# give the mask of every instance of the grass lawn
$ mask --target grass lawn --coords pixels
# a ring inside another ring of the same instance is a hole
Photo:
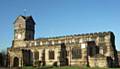
[[[120,69],[120,68],[97,68],[99,67],[93,68],[84,67],[74,66],[70,66],[58,67],[46,66],[44,67],[38,67],[40,68],[32,67],[24,67],[21,69]]]

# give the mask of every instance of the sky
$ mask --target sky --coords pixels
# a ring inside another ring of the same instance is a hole
[[[88,33],[101,32],[108,31],[112,31],[115,35],[115,41],[117,50],[120,50],[120,0],[0,0],[0,51],[4,50],[12,45],[14,29],[13,27],[13,23],[17,17],[17,16],[21,15],[25,15],[27,16],[32,15],[33,18],[36,23],[36,27],[35,38],[44,37],[49,37],[60,36],[76,34]],[[27,9],[26,10],[26,11],[23,10]]]

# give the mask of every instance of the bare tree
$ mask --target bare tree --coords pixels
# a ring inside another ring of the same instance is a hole
[[[5,59],[7,59],[7,55],[5,51],[1,51],[0,54],[0,67],[4,67],[8,64],[6,64],[7,60]]]

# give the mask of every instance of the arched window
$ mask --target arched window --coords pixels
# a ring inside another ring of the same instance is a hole
[[[35,60],[39,60],[39,53],[40,52],[36,51],[34,53]]]
[[[50,50],[49,53],[49,59],[52,59],[53,61],[54,57],[54,51]]]
[[[82,57],[81,50],[81,48],[72,48],[72,58],[74,59],[78,59]]]

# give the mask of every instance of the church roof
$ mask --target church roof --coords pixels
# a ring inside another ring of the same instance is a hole
[[[33,16],[20,16],[25,19],[25,20],[31,18]]]
[[[21,16],[25,21],[29,20],[32,20],[35,25],[35,23],[32,17],[33,16],[25,16],[21,15],[19,16],[18,16],[14,23],[16,23],[16,22]]]

